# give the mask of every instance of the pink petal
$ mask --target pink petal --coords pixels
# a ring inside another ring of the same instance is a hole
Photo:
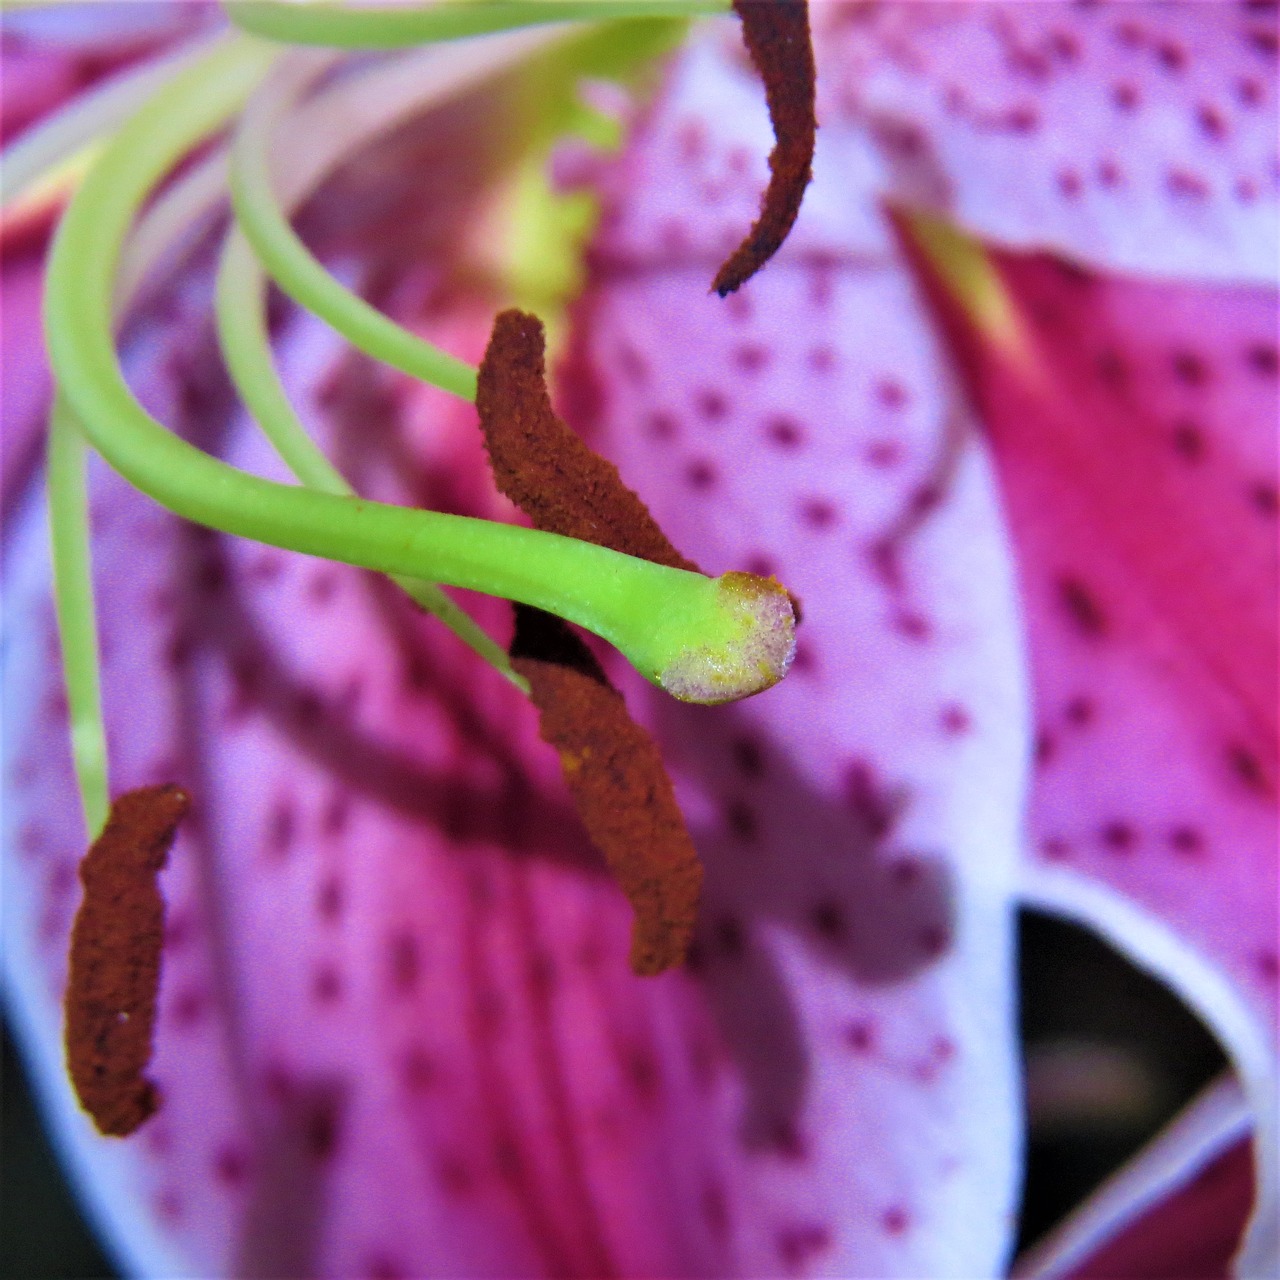
[[[761,148],[755,112],[722,110],[742,98],[751,75],[712,33],[686,51],[658,107],[613,175],[590,293],[580,310],[566,399],[580,425],[605,444],[678,546],[708,568],[774,572],[802,598],[805,613],[796,667],[779,689],[714,715],[664,704],[654,713],[708,870],[697,965],[738,1068],[744,1145],[734,1202],[745,1205],[738,1266],[748,1275],[799,1269],[840,1276],[988,1275],[1003,1266],[1016,1181],[1010,909],[1025,742],[1016,621],[1004,541],[983,460],[874,206],[840,170],[823,166],[784,252],[730,301],[706,296],[719,245],[704,230],[723,208],[716,185],[748,133]],[[652,246],[669,242],[688,251],[659,267]],[[648,183],[682,153],[684,160],[656,193]],[[847,139],[822,137],[828,155],[843,155]]]
[[[994,259],[1022,326],[1021,355],[985,338],[944,301],[957,350],[994,447],[1016,540],[1029,629],[1038,724],[1038,767],[1030,811],[1034,848],[1027,890],[1033,899],[1088,919],[1183,991],[1234,1053],[1261,1110],[1259,1151],[1270,1165],[1274,1127],[1277,899],[1276,752],[1277,618],[1277,397],[1274,290],[1259,287],[1162,284],[1087,273],[1042,255],[997,254]],[[1273,1168],[1264,1177],[1263,1215],[1274,1193]]]
[[[1216,279],[1272,280],[1280,244],[1280,167],[1275,150],[1277,15],[1269,6],[1190,3],[1070,5],[1051,0],[1045,3],[821,6],[828,57],[841,71],[828,80],[822,124],[865,126],[877,141],[894,197],[945,215],[985,238],[1023,248],[1049,247],[1112,269]]]

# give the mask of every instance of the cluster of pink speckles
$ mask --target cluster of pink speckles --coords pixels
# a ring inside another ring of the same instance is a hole
[[[1274,1016],[1277,852],[1276,845],[1277,566],[1275,429],[1280,407],[1273,288],[1175,285],[1100,277],[1038,256],[1000,258],[1003,277],[1026,318],[1042,371],[1037,385],[961,341],[1005,481],[1028,601],[1036,684],[1038,778],[1033,809],[1038,854],[1046,864],[1085,872],[1170,922],[1237,978],[1268,1017]]]
[[[697,290],[701,264],[650,266],[644,236],[669,216],[699,221],[696,189],[679,209],[627,205],[604,232],[592,290],[580,311],[565,400],[581,408],[575,424],[606,446],[664,526],[710,566],[776,574],[802,599],[804,618],[794,670],[779,690],[708,719],[661,706],[654,716],[706,869],[703,914],[691,959],[730,1055],[747,1170],[726,1192],[746,1270],[928,1273],[934,1235],[981,1179],[989,1206],[1006,1175],[995,1147],[1009,1133],[969,1090],[1001,1079],[997,1040],[949,1017],[949,977],[985,989],[1006,981],[1004,921],[961,917],[954,888],[967,859],[963,795],[999,776],[1016,788],[1022,749],[1001,690],[973,677],[983,645],[1000,649],[1013,633],[997,525],[915,296],[883,242],[869,236],[857,258],[829,250],[832,224],[803,210],[794,243],[740,293],[723,302]],[[677,131],[690,64],[716,75],[713,40],[692,49],[623,165],[641,171]],[[868,1182],[843,1202],[827,1197],[828,1171],[856,1148]],[[994,877],[1013,870],[1014,826],[987,829],[981,854]],[[706,113],[696,155],[723,156],[733,127]],[[975,560],[951,570],[942,552],[960,543]],[[844,199],[852,224],[875,219],[855,197]],[[992,667],[1013,678],[1015,662],[992,655]]]
[[[1280,174],[1275,135],[1276,17],[1274,10],[1247,5],[1044,5],[900,6],[829,16],[826,119],[866,128],[878,140],[895,196],[948,213],[975,232],[1015,245],[1049,245],[1119,269],[1263,279],[1274,267]]]

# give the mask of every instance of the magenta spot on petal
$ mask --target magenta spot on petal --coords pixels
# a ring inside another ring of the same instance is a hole
[[[410,1273],[398,1263],[390,1255],[383,1253],[377,1253],[366,1259],[363,1271],[368,1280],[407,1280]]]
[[[1130,853],[1137,843],[1137,833],[1130,824],[1121,820],[1110,820],[1100,828],[1099,837],[1106,848],[1115,853]]]
[[[317,892],[317,910],[322,919],[329,923],[335,922],[343,911],[343,888],[341,879],[335,875],[330,875],[323,880]]]
[[[702,389],[695,393],[694,401],[696,410],[703,418],[710,422],[718,422],[724,419],[728,412],[728,403],[726,397],[719,391],[708,389]]]
[[[817,531],[826,530],[835,525],[839,514],[832,503],[822,498],[810,498],[803,501],[800,508],[800,517],[804,524]]]
[[[768,1135],[768,1146],[774,1155],[790,1163],[802,1163],[809,1158],[809,1144],[792,1119],[781,1119],[772,1125]]]
[[[339,588],[339,576],[337,570],[330,568],[326,568],[318,571],[313,575],[308,586],[308,593],[313,604],[318,607],[322,607],[330,603]]]
[[[442,1073],[436,1060],[423,1047],[415,1045],[410,1047],[405,1053],[401,1061],[400,1078],[406,1091],[416,1094],[428,1093],[441,1082]]]
[[[1193,352],[1184,350],[1175,352],[1172,357],[1172,367],[1176,378],[1187,386],[1198,388],[1204,385],[1208,379],[1208,369],[1202,357]]]
[[[308,1105],[304,1120],[303,1134],[307,1153],[315,1162],[326,1162],[336,1154],[340,1140],[341,1108],[336,1096],[324,1095],[312,1099]]]
[[[696,459],[687,464],[685,472],[687,482],[691,488],[697,491],[704,492],[714,487],[717,481],[717,472],[713,464],[704,459]]]
[[[332,1004],[340,998],[342,993],[342,985],[340,975],[331,965],[325,964],[317,968],[312,980],[312,990],[315,1000],[322,1004]]]
[[[1060,192],[1066,199],[1073,199],[1079,196],[1083,187],[1083,181],[1078,171],[1070,168],[1060,170],[1057,176],[1057,184]]]
[[[865,450],[865,457],[869,464],[880,469],[886,469],[894,466],[902,462],[904,451],[900,442],[887,440],[878,440],[870,443]]]
[[[1235,82],[1236,95],[1241,105],[1251,108],[1261,105],[1265,95],[1261,82],[1252,77],[1242,77]]]
[[[641,354],[628,344],[621,344],[617,351],[618,364],[624,376],[633,382],[640,383],[646,381],[649,373],[647,362]]]
[[[1209,195],[1209,187],[1204,178],[1185,169],[1170,169],[1166,176],[1166,187],[1172,196],[1201,199]]]
[[[654,440],[665,441],[673,440],[677,434],[677,425],[675,417],[669,412],[659,410],[649,413],[645,420],[645,430],[647,435]]]
[[[875,1046],[875,1026],[870,1020],[859,1020],[847,1024],[842,1034],[842,1038],[848,1047],[858,1053],[869,1053]]]
[[[812,907],[809,913],[809,921],[815,933],[828,942],[835,943],[843,941],[847,935],[848,923],[842,910],[836,903],[828,901],[819,903]]]
[[[871,764],[862,760],[853,760],[845,769],[843,783],[845,803],[862,825],[872,839],[881,840],[890,833],[897,819],[900,806],[885,789]]]
[[[1250,503],[1257,512],[1267,518],[1275,518],[1280,508],[1280,496],[1274,483],[1267,481],[1258,481],[1248,486],[1248,498]]]
[[[712,939],[717,952],[721,957],[732,960],[740,958],[745,952],[746,941],[743,926],[736,917],[727,916],[720,919],[714,927]]]
[[[1196,121],[1202,133],[1213,141],[1220,141],[1226,136],[1227,128],[1225,118],[1214,105],[1203,103],[1196,108]]]
[[[189,988],[178,993],[173,1002],[172,1011],[173,1022],[181,1029],[190,1029],[203,1021],[208,1005],[207,995],[203,990],[196,988]]]
[[[748,843],[756,840],[759,825],[757,816],[753,808],[744,801],[736,800],[727,805],[725,811],[725,822],[731,834],[741,842]]]
[[[644,1047],[634,1047],[622,1056],[622,1068],[632,1092],[642,1105],[653,1107],[661,1098],[663,1084],[659,1063],[650,1050]]]
[[[1091,699],[1083,695],[1077,695],[1069,700],[1064,708],[1064,718],[1070,725],[1079,728],[1089,725],[1094,721],[1096,710],[1095,705]]]
[[[948,736],[961,736],[969,732],[973,726],[972,716],[968,709],[959,703],[951,703],[943,707],[940,713],[939,721],[942,729]]]
[[[1275,343],[1257,342],[1249,345],[1244,352],[1247,366],[1254,374],[1270,379],[1276,377],[1280,366],[1280,354]]]
[[[1112,87],[1112,100],[1117,109],[1126,112],[1132,112],[1138,106],[1138,90],[1131,82],[1119,82]]]
[[[229,1187],[242,1185],[248,1171],[248,1162],[244,1151],[238,1146],[227,1144],[217,1150],[213,1161],[214,1174],[218,1181]]]
[[[715,1181],[707,1183],[702,1192],[701,1203],[702,1217],[714,1239],[721,1241],[728,1238],[730,1224],[727,1196],[722,1185]]]
[[[922,878],[923,866],[920,860],[916,857],[906,856],[896,860],[890,867],[890,877],[893,884],[900,889],[908,888],[918,884]]]
[[[903,1207],[896,1205],[886,1208],[881,1217],[881,1224],[885,1232],[892,1236],[900,1236],[905,1233],[909,1225],[909,1216]]]
[[[388,969],[390,984],[394,992],[404,997],[416,991],[421,975],[422,964],[419,945],[415,936],[407,932],[401,932],[392,936],[388,945]]]
[[[918,939],[921,950],[924,955],[932,959],[936,959],[943,955],[951,946],[951,935],[949,929],[943,925],[936,924],[924,926],[919,932]]]
[[[285,797],[278,799],[269,817],[266,843],[267,849],[274,857],[281,858],[287,855],[293,842],[296,825],[295,813],[291,799]]]
[[[933,631],[932,625],[927,617],[913,610],[904,609],[898,611],[893,620],[893,624],[896,630],[906,638],[915,642],[925,642],[931,639]]]
[[[1098,353],[1095,364],[1095,368],[1099,381],[1113,392],[1117,393],[1126,387],[1129,377],[1128,367],[1119,353],[1112,348],[1105,348]]]
[[[1228,767],[1234,776],[1250,790],[1263,796],[1268,795],[1271,789],[1257,755],[1250,749],[1239,743],[1232,743],[1227,746],[1226,754]]]
[[[1170,433],[1170,442],[1175,453],[1184,461],[1190,463],[1198,463],[1203,459],[1206,447],[1204,434],[1198,425],[1189,419],[1181,419],[1173,424]]]
[[[1062,576],[1057,584],[1059,598],[1067,617],[1081,634],[1096,639],[1106,634],[1108,627],[1107,619],[1095,596],[1080,579],[1070,576]]]
[[[810,350],[808,357],[808,363],[813,372],[820,374],[830,374],[836,368],[837,358],[835,350],[828,346],[816,346]]]
[[[171,1228],[180,1222],[184,1215],[184,1204],[178,1192],[172,1188],[166,1188],[159,1192],[153,1200],[153,1208],[156,1218]]]
[[[1186,825],[1179,825],[1170,830],[1168,837],[1168,843],[1174,851],[1187,858],[1198,858],[1205,853],[1205,843],[1203,835],[1199,829]]]
[[[1059,836],[1042,837],[1039,843],[1040,852],[1047,860],[1057,862],[1066,861],[1070,855],[1070,846],[1064,838]]]
[[[743,564],[746,571],[757,576],[765,578],[777,575],[777,566],[773,559],[764,553],[757,552],[748,556]]]
[[[776,1242],[778,1255],[784,1266],[793,1271],[803,1268],[816,1254],[830,1251],[833,1242],[830,1228],[822,1224],[806,1223],[785,1227],[779,1230]]]
[[[746,777],[757,778],[764,773],[764,758],[762,749],[758,742],[746,736],[734,739],[731,749],[734,766]]]
[[[796,450],[804,443],[804,431],[794,419],[781,415],[770,418],[765,427],[766,434],[771,443],[785,450]]]
[[[1099,162],[1097,170],[1099,183],[1105,188],[1113,189],[1121,185],[1123,178],[1123,173],[1119,165],[1114,159],[1106,158]]]
[[[909,396],[905,387],[897,379],[885,378],[880,380],[875,384],[874,391],[877,402],[883,407],[890,410],[897,410],[902,408],[907,404]]]
[[[1162,67],[1167,71],[1175,73],[1183,70],[1186,64],[1187,56],[1185,49],[1175,41],[1167,40],[1161,42],[1156,49],[1156,55]]]
[[[1255,959],[1256,967],[1263,980],[1269,983],[1275,983],[1280,976],[1280,957],[1275,950],[1267,949],[1258,953]]]
[[[475,1185],[475,1178],[470,1168],[458,1155],[445,1154],[439,1161],[436,1167],[436,1175],[442,1189],[449,1197],[460,1198],[470,1195]]]
[[[936,1060],[943,1063],[952,1061],[957,1053],[957,1047],[954,1040],[950,1037],[945,1035],[934,1036],[931,1046],[931,1052]]]
[[[758,373],[768,362],[768,350],[764,347],[754,344],[742,344],[734,351],[734,362],[741,371],[748,374]]]

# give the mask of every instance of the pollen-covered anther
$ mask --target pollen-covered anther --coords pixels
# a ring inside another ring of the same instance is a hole
[[[615,465],[593,452],[582,439],[555,415],[546,387],[544,326],[536,316],[513,309],[498,314],[478,377],[477,404],[481,426],[497,488],[529,517],[538,529],[589,542],[670,567],[696,571],[698,567],[675,549],[638,496],[624,484]]]
[[[81,1104],[105,1136],[128,1136],[153,1114],[159,1105],[158,1089],[144,1074],[150,1060],[163,935],[164,905],[157,881],[190,798],[177,786],[161,785],[126,792],[113,803],[105,828],[80,865],[84,895],[72,931],[68,983],[64,1002],[66,1065]]]
[[[559,618],[517,605],[515,634],[510,651],[513,666],[529,682],[531,698],[539,712],[541,738],[556,749],[576,808],[590,838],[602,854],[635,912],[630,957],[633,970],[640,975],[655,975],[682,963],[692,937],[703,871],[680,812],[655,741],[629,717],[622,695],[614,690],[585,644]]]
[[[811,181],[816,135],[816,75],[806,0],[733,0],[750,56],[762,78],[776,143],[769,157],[770,179],[762,201],[761,213],[744,240],[720,268],[711,287],[723,298],[740,287],[776,253],[789,233],[798,214],[807,184]]]

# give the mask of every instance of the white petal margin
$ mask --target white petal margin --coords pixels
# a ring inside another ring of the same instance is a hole
[[[1233,1274],[1244,1280],[1269,1280],[1280,1271],[1280,1124],[1276,1051],[1265,1028],[1254,1017],[1227,976],[1162,923],[1104,887],[1067,870],[1027,865],[1022,876],[1022,898],[1026,905],[1078,921],[1094,929],[1132,961],[1172,988],[1202,1019],[1218,1037],[1239,1075],[1254,1128],[1256,1198],[1249,1227],[1233,1266]]]

